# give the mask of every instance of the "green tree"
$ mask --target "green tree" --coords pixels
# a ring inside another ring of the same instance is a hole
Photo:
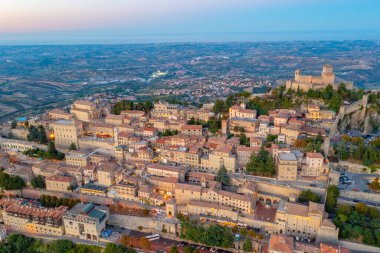
[[[337,199],[339,195],[339,189],[334,185],[329,185],[327,189],[326,203],[325,208],[328,213],[334,212],[333,211],[336,207],[337,203]]]
[[[216,181],[220,182],[221,183],[223,184],[221,185],[229,185],[230,181],[230,179],[226,168],[224,167],[226,166],[222,166],[219,170],[216,177]]]
[[[371,230],[367,228],[363,230],[363,241],[365,244],[369,244],[371,245],[375,243],[375,239],[373,234]]]
[[[194,248],[190,246],[187,245],[183,247],[183,249],[184,253],[193,253],[194,252]]]
[[[258,153],[259,154],[252,153],[252,154],[248,163],[247,162],[246,171],[252,173],[267,176],[271,176],[275,175],[276,171],[274,162],[272,157],[268,151],[267,151],[262,147]]]
[[[329,109],[334,110],[332,111],[338,112],[340,108],[341,104],[342,106],[343,101],[342,96],[337,93],[336,93],[332,96],[331,100],[330,100],[328,105]]]
[[[122,245],[113,243],[107,243],[106,247],[104,248],[103,253],[131,253],[136,251],[127,248]]]
[[[190,117],[192,118],[186,123],[189,125],[195,125],[196,123],[196,121],[194,117]]]
[[[170,248],[169,253],[179,253],[178,247],[176,245],[172,245]]]
[[[302,190],[301,194],[299,196],[299,201],[302,203],[310,202],[308,201],[319,203],[321,199],[321,197],[317,194],[313,192],[310,190]]]
[[[8,174],[3,171],[0,171],[0,188],[7,190],[18,190],[22,189],[26,186],[24,180],[20,177],[16,175],[17,176],[12,176]]]
[[[60,239],[62,240],[56,240],[50,243],[49,246],[49,251],[53,253],[65,253],[70,250],[74,248],[74,245],[72,241],[64,239]]]
[[[33,188],[38,188],[43,189],[47,186],[45,184],[45,180],[41,175],[37,175],[39,176],[35,177],[31,180],[31,184]]]
[[[33,141],[37,142],[41,144],[46,144],[48,141],[46,134],[45,128],[41,125],[39,125],[38,127],[31,125],[28,129],[27,141]]]
[[[75,143],[71,143],[69,148],[70,152],[72,150],[77,150],[76,144]]]
[[[246,237],[243,243],[242,248],[243,250],[248,252],[252,252],[253,248],[252,247],[252,240],[248,237]]]
[[[240,145],[243,145],[248,147],[250,144],[250,139],[246,137],[246,135],[242,133],[242,134],[239,135]]]
[[[212,110],[215,113],[224,113],[228,111],[228,107],[224,101],[219,99],[218,98],[215,102],[213,107]]]
[[[14,129],[17,127],[17,121],[15,120],[13,120],[11,124],[11,128]]]

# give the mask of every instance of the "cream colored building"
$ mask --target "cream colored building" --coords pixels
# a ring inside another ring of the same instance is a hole
[[[136,196],[137,198],[138,188],[137,184],[124,182],[125,181],[121,181],[112,188],[116,191],[116,195],[114,195],[118,198],[127,199],[134,199]]]
[[[202,108],[198,110],[187,110],[186,113],[187,120],[189,120],[192,118],[194,118],[196,120],[208,121],[210,118],[215,116],[215,115],[210,109]]]
[[[295,140],[297,140],[300,134],[301,134],[301,130],[300,126],[297,125],[283,124],[281,125],[280,126],[280,134],[282,134],[286,136],[286,143],[289,144],[293,144]]]
[[[69,146],[73,143],[75,144],[77,148],[79,148],[78,139],[78,138],[82,131],[82,124],[78,122],[71,121],[65,120],[58,120],[53,123],[49,124],[53,129],[55,137],[55,143],[57,147],[66,148],[71,147]]]
[[[68,152],[65,156],[65,161],[67,165],[75,166],[77,167],[86,166],[90,163],[89,162],[88,154],[84,152],[76,150],[75,150]]]
[[[105,117],[105,122],[108,124],[118,126],[123,124],[124,122],[125,124],[124,120],[125,116],[121,115],[109,114]]]
[[[51,119],[56,120],[60,119],[69,120],[73,117],[73,115],[68,113],[61,109],[54,109],[50,111],[49,110],[48,115],[49,115]]]
[[[82,239],[82,240],[99,241],[99,237],[102,230],[105,229],[106,223],[109,218],[109,208],[102,206],[96,206],[90,202],[89,204],[79,203],[71,209],[64,214],[63,219],[64,226],[67,236]]]
[[[248,119],[252,120],[256,118],[257,114],[257,111],[255,110],[246,109],[244,104],[239,106],[236,105],[229,108],[229,118],[231,119],[235,118]]]
[[[7,139],[0,137],[0,149],[4,151],[9,151],[22,152],[30,149],[34,149],[38,148],[44,150],[45,150],[48,148],[44,145],[36,144],[31,142],[20,140],[11,139]]]
[[[74,115],[76,119],[89,122],[89,121],[97,119],[101,117],[101,109],[98,109],[96,105],[93,103],[88,101],[82,100],[79,100],[75,101],[70,111],[70,113]]]
[[[224,166],[228,171],[233,172],[237,169],[237,160],[236,155],[233,154],[231,148],[227,146],[223,146],[219,148],[218,148],[208,155],[208,163],[205,164],[207,165],[206,169],[216,172],[222,167]]]
[[[188,204],[191,200],[202,201],[217,204],[224,206],[230,207],[237,211],[241,213],[249,214],[253,213],[253,211],[255,204],[255,197],[251,194],[242,194],[221,190],[219,185],[214,182],[209,188],[205,188],[201,186],[197,185],[177,183],[175,190],[175,197],[178,204]]]
[[[248,147],[241,145],[240,145],[236,148],[237,158],[237,162],[239,167],[242,168],[246,166],[250,159],[250,158],[254,152],[255,153],[257,154],[260,150],[261,147]]]
[[[164,103],[160,102],[154,104],[154,108],[151,112],[152,116],[155,117],[160,117],[167,118],[172,115],[174,114],[178,114],[180,111],[180,105],[174,104]]]
[[[311,152],[307,152],[306,155],[305,164],[302,165],[301,174],[301,175],[305,176],[318,177],[328,173],[329,170],[327,165],[324,164],[324,158],[322,154],[321,153]]]
[[[181,181],[185,180],[184,179],[185,170],[184,169],[179,167],[166,165],[154,164],[149,164],[146,166],[146,170],[149,174],[160,177],[172,177],[176,178]]]
[[[321,226],[324,216],[324,208],[323,204],[313,203],[315,202],[309,202],[309,205],[305,205],[296,203],[281,201],[278,209],[276,215],[276,222],[279,226],[280,230],[280,233],[295,236],[299,236],[305,238],[315,238]]]
[[[22,199],[16,199],[2,198],[0,200],[0,204],[2,219],[5,225],[9,228],[15,231],[24,232],[35,234],[41,234],[48,235],[61,236],[65,234],[65,232],[62,220],[63,215],[68,208],[64,206],[60,206],[56,208],[44,208],[36,206],[29,204],[29,202]]]
[[[298,162],[296,157],[293,153],[289,152],[290,153],[279,153],[277,159],[277,176],[278,180],[285,180],[292,181],[297,180]]]
[[[97,174],[98,184],[109,187],[118,183],[122,180],[122,175],[123,169],[117,163],[109,162],[100,162],[98,166]]]
[[[54,175],[46,178],[45,177],[46,189],[48,191],[67,192],[71,191],[70,188],[75,186],[75,179],[67,176]]]
[[[158,191],[170,194],[174,194],[175,188],[178,181],[178,178],[172,177],[161,177],[153,176],[149,178],[149,182],[153,185],[155,186]]]
[[[232,221],[237,221],[238,219],[238,212],[233,210],[233,208],[226,206],[221,205],[207,202],[203,201],[192,200],[185,206],[188,207],[184,211],[191,215],[202,216],[210,216],[228,219]]]
[[[181,129],[180,133],[186,135],[191,135],[202,136],[203,132],[202,127],[202,125],[185,125],[181,127]]]

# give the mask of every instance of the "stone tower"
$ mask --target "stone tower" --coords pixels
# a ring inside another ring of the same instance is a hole
[[[335,76],[333,72],[333,67],[331,65],[327,64],[323,65],[323,68],[321,76],[322,78],[322,82],[325,84],[334,84],[335,82]]]
[[[222,134],[227,134],[228,132],[228,124],[227,120],[222,120],[222,121],[221,125],[222,123],[221,131],[222,129]]]
[[[166,204],[166,216],[168,217],[172,217],[176,215],[177,211],[176,203],[175,199],[173,199],[169,200]]]
[[[301,75],[301,69],[296,69],[295,72],[295,78],[293,79],[298,80]]]
[[[116,146],[120,145],[119,144],[118,137],[118,127],[116,127],[118,126],[114,127],[114,141]]]

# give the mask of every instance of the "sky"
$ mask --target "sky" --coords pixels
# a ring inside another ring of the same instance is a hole
[[[220,0],[0,0],[0,44],[76,44],[99,43],[140,43],[173,42],[213,42],[236,41],[323,40],[380,40],[380,0]]]

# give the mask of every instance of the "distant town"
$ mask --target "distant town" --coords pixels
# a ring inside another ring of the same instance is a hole
[[[115,96],[103,91],[91,90],[68,105],[68,101],[25,115],[12,116],[14,111],[10,110],[0,129],[0,222],[0,241],[8,240],[7,246],[10,252],[23,241],[30,248],[42,247],[53,249],[62,248],[78,252],[247,252],[267,253],[282,252],[312,253],[380,252],[380,92],[356,87],[352,81],[336,76],[332,65],[321,63],[319,75],[306,75],[302,69],[294,69],[289,73],[290,79],[264,80],[238,79],[221,77],[208,82],[206,77],[165,80],[167,86],[153,90],[154,96],[146,95],[140,89],[138,97],[132,89],[122,96]],[[165,68],[150,74],[151,79],[164,78],[172,73]],[[178,76],[182,70],[180,66],[172,66]],[[200,58],[190,60],[190,65],[204,59]],[[63,101],[65,96],[53,98]]]

